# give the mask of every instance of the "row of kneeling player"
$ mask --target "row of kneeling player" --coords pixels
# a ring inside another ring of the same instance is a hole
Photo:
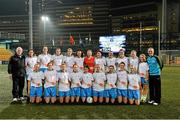
[[[78,71],[79,69],[77,64],[73,64],[73,72],[68,74],[66,64],[61,64],[61,71],[53,70],[53,62],[48,62],[48,69],[44,73],[39,70],[40,66],[37,62],[34,67],[34,71],[28,75],[28,93],[30,97],[30,103],[40,103],[42,100],[42,95],[43,95],[46,103],[55,103],[57,100],[57,95],[59,103],[79,102],[79,99],[82,99],[82,102],[91,102],[91,99],[86,98],[93,98],[92,102],[97,102],[101,103],[104,102],[104,97],[106,103],[114,103],[116,98],[119,103],[123,103],[127,104],[128,100],[130,104],[134,104],[139,105],[141,98],[140,93],[142,84],[147,84],[147,80],[138,74],[136,68],[131,67],[129,74],[125,69],[125,63],[120,63],[119,66],[120,69],[117,71],[114,70],[114,66],[109,66],[108,68],[109,70],[107,74],[101,71],[100,65],[95,65],[95,71],[93,74],[88,72],[90,67],[86,66],[84,68],[84,73]],[[58,95],[57,93],[58,90]]]

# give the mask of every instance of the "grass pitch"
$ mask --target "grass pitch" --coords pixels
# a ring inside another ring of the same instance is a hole
[[[163,69],[162,76],[162,104],[158,106],[154,106],[150,105],[147,104],[138,106],[122,105],[66,105],[62,105],[58,104],[52,105],[41,104],[37,105],[33,104],[21,104],[11,105],[10,103],[12,99],[11,90],[12,86],[12,82],[9,78],[7,72],[7,66],[5,65],[0,65],[0,119],[42,119],[40,118],[47,119],[52,119],[56,118],[57,119],[61,118],[66,119],[66,118],[71,119],[99,119],[97,118],[106,119],[153,119],[180,119],[180,92],[179,94],[180,88],[180,67],[166,67]]]

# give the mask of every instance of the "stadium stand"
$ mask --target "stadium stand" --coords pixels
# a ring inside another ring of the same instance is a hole
[[[9,61],[9,58],[12,56],[13,52],[8,49],[2,48],[0,48],[0,61]]]

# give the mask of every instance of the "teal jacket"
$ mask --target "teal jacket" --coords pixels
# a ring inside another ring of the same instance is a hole
[[[153,55],[155,56],[150,56],[147,58],[147,62],[149,66],[149,74],[152,75],[160,75],[161,74],[161,70],[163,66],[159,63],[161,63],[161,61],[158,57],[158,56]]]

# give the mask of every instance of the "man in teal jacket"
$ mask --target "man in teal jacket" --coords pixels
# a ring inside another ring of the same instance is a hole
[[[161,102],[161,79],[160,74],[161,76],[161,70],[163,66],[161,61],[158,56],[154,55],[154,50],[153,48],[149,48],[148,51],[149,57],[148,55],[147,62],[149,66],[149,87],[150,95],[150,99],[149,103],[155,105],[159,105]]]

